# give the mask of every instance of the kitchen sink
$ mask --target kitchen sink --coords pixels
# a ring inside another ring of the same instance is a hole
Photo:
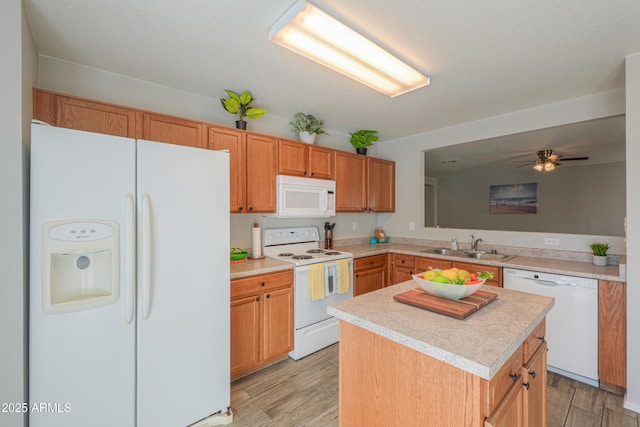
[[[422,250],[419,252],[426,253],[432,253],[442,255],[463,257],[468,256],[465,252],[466,251],[458,250],[454,250],[446,248],[436,248],[432,249],[428,249]]]
[[[471,252],[466,254],[463,256],[471,257],[477,259],[484,260],[501,261],[505,261],[513,258],[513,255],[495,254],[484,252]]]

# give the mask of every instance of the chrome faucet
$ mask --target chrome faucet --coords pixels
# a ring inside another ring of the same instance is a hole
[[[478,245],[483,241],[481,238],[475,239],[473,235],[471,235],[471,250],[473,251],[477,251]]]

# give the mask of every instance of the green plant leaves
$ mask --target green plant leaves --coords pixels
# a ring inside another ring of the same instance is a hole
[[[230,98],[226,99],[220,99],[223,108],[227,111],[238,116],[239,120],[243,120],[245,116],[251,118],[258,118],[266,114],[266,110],[259,108],[248,108],[255,99],[249,90],[245,91],[238,95],[238,94],[230,90],[224,89]]]
[[[371,146],[374,142],[379,140],[379,137],[377,136],[378,130],[360,130],[351,134],[350,144],[355,148],[365,148]]]

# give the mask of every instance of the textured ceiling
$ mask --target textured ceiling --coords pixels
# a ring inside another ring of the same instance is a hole
[[[24,0],[37,51],[41,54],[214,98],[225,96],[223,89],[250,90],[269,114],[288,119],[300,110],[323,118],[327,128],[344,133],[363,128],[379,129],[383,141],[589,94],[624,87],[624,57],[640,51],[640,2],[634,0],[603,1],[599,0],[480,1],[444,0],[319,0],[315,3],[403,58],[431,77],[431,85],[392,99],[295,54],[266,40],[269,28],[294,0],[55,0]]]

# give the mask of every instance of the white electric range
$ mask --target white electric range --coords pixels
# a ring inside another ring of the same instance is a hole
[[[263,252],[265,256],[288,262],[294,263],[294,349],[288,354],[292,359],[297,360],[339,341],[339,320],[327,314],[327,305],[353,297],[353,257],[351,253],[320,248],[320,238],[317,226],[311,227],[276,228],[263,230]],[[325,298],[317,300],[311,300],[310,283],[310,272],[312,264],[324,264],[324,282]],[[341,295],[338,291],[338,282],[339,278],[338,261],[344,259],[348,261],[349,275],[349,291]]]

